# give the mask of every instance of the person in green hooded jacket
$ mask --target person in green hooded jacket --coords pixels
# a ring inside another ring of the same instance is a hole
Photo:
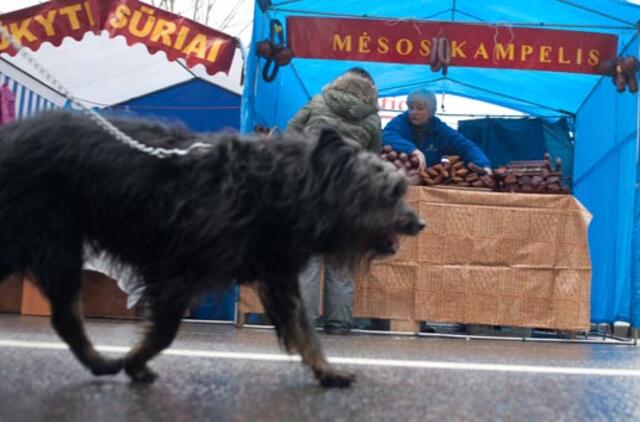
[[[324,128],[333,128],[347,141],[356,143],[364,149],[378,154],[381,147],[381,125],[377,103],[378,96],[376,87],[371,76],[363,68],[355,67],[350,69],[323,88],[323,92],[315,96],[302,108],[295,115],[288,123],[287,130],[308,133],[319,133]]]
[[[378,154],[381,147],[381,126],[377,103],[378,96],[376,86],[370,74],[360,67],[350,69],[323,88],[323,92],[315,96],[288,122],[287,131],[294,131],[309,134],[319,134],[323,128],[334,128],[344,140],[358,145],[363,149]],[[326,334],[349,334],[353,324],[352,308],[355,288],[352,276],[346,269],[340,268],[329,262],[325,262],[324,275],[324,298],[323,302],[324,328]],[[320,270],[323,260],[321,256],[313,256],[299,275],[301,294],[306,306],[308,316],[314,326],[318,316],[320,296]]]

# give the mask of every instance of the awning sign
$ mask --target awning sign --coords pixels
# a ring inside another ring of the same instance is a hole
[[[143,43],[150,52],[164,51],[171,61],[182,57],[190,67],[203,64],[210,75],[221,71],[228,74],[237,43],[233,37],[193,21],[136,0],[53,0],[45,3],[5,14],[0,16],[0,24],[10,32],[16,41],[35,52],[46,41],[58,46],[66,36],[80,41],[86,32],[99,33],[104,30],[112,37],[120,35],[124,36],[128,44]],[[0,39],[0,53],[16,54],[7,40]]]
[[[432,47],[432,38],[445,36],[449,39],[452,66],[542,70],[551,71],[597,74],[600,61],[616,57],[618,39],[616,35],[600,33],[516,27],[506,25],[472,24],[432,21],[333,18],[289,17],[287,21],[288,43],[298,58],[307,58],[417,64],[429,64]]]

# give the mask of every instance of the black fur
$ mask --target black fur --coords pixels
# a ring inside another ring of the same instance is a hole
[[[395,238],[398,233],[415,234],[425,225],[403,200],[407,182],[391,165],[342,141],[334,131],[324,131],[318,141],[291,138],[241,140],[234,134],[204,135],[150,121],[115,120],[115,124],[137,139],[149,145],[183,148],[195,141],[212,144],[210,149],[199,149],[187,155],[159,159],[122,144],[83,115],[57,111],[11,124],[0,129],[0,280],[15,272],[30,274],[52,305],[52,324],[80,361],[97,374],[115,374],[123,368],[134,381],[149,381],[155,379],[146,362],[172,343],[182,316],[194,297],[214,287],[225,288],[234,280],[240,283],[257,281],[266,312],[275,325],[279,339],[288,351],[298,351],[324,386],[349,386],[353,375],[335,370],[328,364],[305,315],[297,281],[298,272],[311,254],[324,254],[347,265],[395,251]],[[138,273],[152,312],[149,328],[143,340],[122,359],[106,359],[96,352],[84,332],[79,304],[84,243],[106,252]]]

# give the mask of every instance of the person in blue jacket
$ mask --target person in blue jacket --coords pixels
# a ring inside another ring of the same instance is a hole
[[[472,162],[490,172],[491,162],[477,145],[467,138],[447,125],[434,115],[437,109],[437,101],[434,93],[425,89],[418,89],[408,95],[407,102],[409,109],[391,120],[385,127],[382,133],[382,139],[384,144],[391,146],[394,150],[418,157],[422,169],[440,162],[444,155],[457,155],[467,163]]]

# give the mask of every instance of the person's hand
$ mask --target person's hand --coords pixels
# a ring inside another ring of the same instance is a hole
[[[418,168],[419,171],[424,171],[426,168],[426,160],[424,155],[419,149],[415,149],[411,154],[412,156],[416,156],[419,160],[420,164]]]

